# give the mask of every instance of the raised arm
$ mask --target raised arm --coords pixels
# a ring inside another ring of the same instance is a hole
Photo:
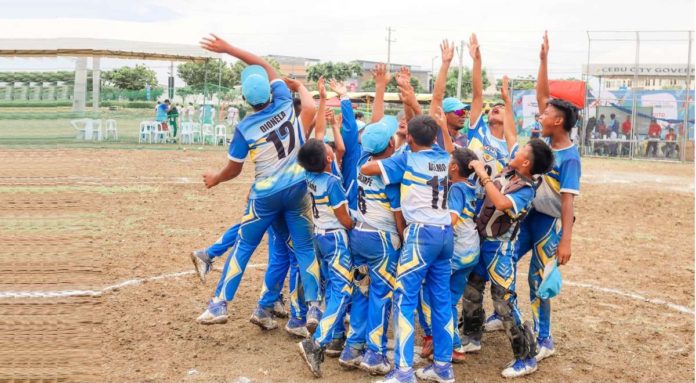
[[[199,45],[204,49],[218,53],[226,53],[239,59],[249,65],[260,65],[265,69],[271,81],[280,77],[275,70],[266,60],[261,57],[232,45],[226,41],[211,33],[209,37],[203,37]]]
[[[514,119],[513,107],[509,90],[509,81],[507,76],[504,76],[502,80],[501,97],[505,104],[503,119],[504,132],[504,136],[507,144],[508,152],[512,154],[514,146],[517,144],[517,134]]]
[[[343,114],[339,113],[335,119],[335,123],[332,124],[332,129],[334,140],[335,148],[336,146],[335,152],[336,158],[339,165],[342,165],[343,161],[344,154],[346,153],[346,149],[343,138],[341,134],[341,128],[343,124]]]
[[[396,78],[397,85],[399,92],[399,96],[404,106],[404,112],[405,112],[407,121],[408,121],[415,116],[422,114],[422,111],[420,105],[417,101],[414,90],[410,83],[410,72],[407,67],[402,67]]]
[[[483,110],[483,90],[482,67],[482,63],[479,45],[476,34],[472,34],[470,38],[468,46],[470,55],[473,61],[472,72],[472,100],[470,112],[470,126],[473,126],[480,117]]]
[[[326,126],[326,120],[325,116],[326,112],[326,96],[325,81],[322,75],[317,82],[317,87],[320,97],[318,110],[316,115],[315,126],[315,138],[318,140],[323,141],[325,136]]]
[[[536,86],[536,93],[539,113],[543,112],[550,97],[550,94],[548,78],[548,54],[549,48],[548,37],[548,33],[545,31],[540,51],[540,62]]]
[[[314,100],[309,92],[303,84],[297,80],[288,78],[284,78],[284,80],[290,90],[299,94],[301,105],[300,119],[302,123],[305,136],[307,138],[311,130],[312,123],[315,118],[316,110]]]
[[[384,115],[384,94],[388,83],[391,79],[391,75],[388,70],[385,64],[377,64],[372,72],[373,77],[375,81],[375,98],[373,106],[373,111],[371,121],[372,123],[379,121]]]
[[[442,104],[445,94],[447,78],[450,65],[454,55],[454,44],[444,39],[440,45],[442,61],[434,86],[429,114],[434,117],[434,113],[437,113]]]
[[[497,210],[504,211],[513,207],[512,201],[503,194],[495,185],[491,180],[482,162],[478,160],[474,160],[469,163],[469,168],[475,171],[476,174],[479,178],[484,186],[486,197],[493,203]]]
[[[433,117],[438,124],[440,128],[443,138],[443,142],[444,148],[448,153],[452,153],[454,150],[454,145],[451,138],[449,131],[445,114],[442,107],[438,106],[436,111],[430,111],[431,117]]]

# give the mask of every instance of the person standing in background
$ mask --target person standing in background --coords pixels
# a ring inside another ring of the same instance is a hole
[[[646,157],[652,156],[657,156],[657,146],[658,142],[656,141],[660,139],[662,129],[655,118],[652,118],[648,130],[648,142],[646,150]]]

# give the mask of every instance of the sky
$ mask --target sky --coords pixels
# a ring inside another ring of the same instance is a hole
[[[458,43],[476,31],[480,42],[484,68],[498,78],[505,74],[516,77],[536,74],[539,48],[543,31],[548,29],[550,41],[549,69],[551,78],[581,77],[581,66],[588,61],[588,31],[685,31],[694,29],[695,11],[694,0],[552,0],[422,1],[329,0],[319,1],[298,0],[281,2],[266,0],[243,1],[129,0],[93,1],[61,0],[0,0],[0,37],[7,38],[91,37],[166,43],[197,44],[201,37],[212,32],[243,48],[262,55],[271,54],[308,57],[328,61],[348,61],[356,59],[387,61],[387,27],[392,26],[391,62],[415,65],[427,70],[439,68],[439,44],[442,39],[450,39]],[[687,33],[643,32],[641,36],[640,61],[644,63],[687,63]],[[620,39],[625,41],[592,41],[589,53],[593,63],[632,63],[636,60],[634,32],[592,32],[593,38]],[[20,59],[0,58],[0,70],[74,70],[74,59]],[[166,83],[169,62],[150,61],[145,63],[157,71],[160,83]],[[102,59],[102,70],[143,61]],[[472,62],[465,47],[463,65],[468,67]],[[456,57],[452,65],[459,65]]]

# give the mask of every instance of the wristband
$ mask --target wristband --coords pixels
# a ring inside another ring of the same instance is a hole
[[[482,187],[485,187],[487,183],[491,182],[491,181],[490,177],[486,177],[484,178],[479,181]]]

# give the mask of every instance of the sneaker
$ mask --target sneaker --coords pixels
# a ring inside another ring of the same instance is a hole
[[[202,283],[204,283],[207,275],[212,268],[212,261],[207,254],[205,250],[196,250],[191,253],[191,259],[194,265],[194,267]]]
[[[341,353],[337,363],[343,367],[349,369],[353,369],[359,367],[361,363],[363,358],[364,352],[363,350],[359,350],[349,346],[346,346]]]
[[[443,365],[439,365],[438,363],[433,363],[426,367],[416,370],[415,374],[418,378],[423,380],[436,382],[443,383],[455,383],[453,368],[451,363],[447,363]]]
[[[270,330],[274,329],[278,327],[277,322],[273,318],[271,313],[265,309],[259,306],[255,310],[250,318],[250,322],[258,326],[264,330]]]
[[[530,358],[526,359],[517,359],[511,362],[502,372],[502,376],[508,378],[514,378],[523,376],[531,374],[537,370],[537,364],[535,358]]]
[[[555,352],[555,346],[552,337],[545,338],[541,338],[537,339],[537,354],[535,358],[537,362],[538,362],[548,357],[552,356]]]
[[[316,378],[320,378],[322,375],[320,368],[321,364],[324,359],[324,354],[322,348],[318,345],[311,339],[307,339],[298,343],[301,355],[307,364],[310,370]]]
[[[272,309],[272,314],[276,317],[282,318],[286,318],[289,316],[288,313],[285,308],[283,295],[281,293],[280,299],[275,302]]]
[[[466,359],[466,352],[462,349],[461,345],[459,348],[453,349],[452,354],[452,363],[458,364],[463,363]]]
[[[310,335],[306,327],[306,321],[300,318],[293,318],[295,317],[289,319],[285,326],[285,329],[289,334],[303,338],[308,338]]]
[[[207,308],[196,320],[198,323],[206,325],[219,324],[223,324],[227,322],[228,316],[227,305],[225,301],[214,302],[213,300],[210,300]]]
[[[413,369],[409,369],[408,371],[402,371],[397,367],[390,372],[386,375],[384,379],[376,382],[377,383],[417,383],[416,377]]]
[[[466,336],[462,336],[461,338],[462,342],[462,346],[458,350],[465,353],[468,353],[477,352],[481,350],[481,342],[474,339],[469,338]]]
[[[504,330],[503,325],[502,319],[501,318],[498,314],[494,312],[491,316],[488,317],[484,323],[484,331],[487,332],[501,331]]]
[[[341,337],[332,339],[332,341],[328,345],[325,350],[325,354],[330,357],[338,357],[343,353],[346,339],[345,335]]]
[[[359,368],[371,374],[376,375],[384,375],[390,372],[391,366],[388,360],[384,355],[380,354],[368,349],[365,353],[360,364]]]
[[[314,333],[322,317],[322,312],[318,305],[313,305],[315,306],[310,306],[307,312],[306,317],[306,327],[310,334]]]
[[[420,356],[423,358],[427,358],[431,355],[433,354],[433,345],[432,336],[423,336],[423,341],[421,349]]]

